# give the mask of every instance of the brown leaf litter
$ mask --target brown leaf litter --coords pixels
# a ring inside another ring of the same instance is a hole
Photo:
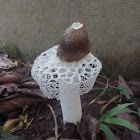
[[[94,88],[102,88],[106,89],[109,88],[113,89],[112,91],[106,90],[102,96],[98,98],[97,97],[103,90],[92,90],[87,94],[82,96],[81,99],[83,112],[83,116],[80,124],[76,127],[69,127],[64,129],[61,110],[59,101],[54,100],[49,100],[43,95],[36,82],[32,78],[30,74],[31,65],[23,62],[19,63],[20,61],[14,60],[14,62],[9,59],[8,63],[6,63],[9,67],[0,67],[0,107],[0,124],[6,128],[5,126],[9,126],[10,130],[12,130],[14,135],[23,136],[27,140],[40,140],[51,139],[55,140],[70,139],[95,140],[106,140],[105,135],[99,130],[98,121],[103,113],[118,105],[116,104],[124,103],[121,97],[120,92],[115,89],[118,85],[117,80],[113,80],[109,79],[105,76],[99,76],[95,84]],[[138,102],[140,102],[139,96],[138,92],[140,91],[140,81],[136,79],[126,82],[122,76],[119,76],[119,84],[127,89],[133,101],[139,106]],[[114,126],[113,132],[116,138],[119,139],[125,140],[127,135],[131,135],[132,139],[136,138],[136,140],[140,137],[132,131],[127,131],[126,129],[120,130]],[[131,122],[133,116],[134,118],[133,124],[137,122],[138,118],[133,114],[129,121]],[[0,54],[1,58],[8,58],[7,54]],[[20,117],[21,113],[23,116],[28,115],[28,120]],[[24,113],[22,111],[25,106],[29,106]],[[122,114],[125,120],[129,117]],[[16,61],[17,61],[16,66],[11,65]],[[0,64],[2,66],[3,62],[7,62],[4,60]],[[136,111],[137,107],[136,108],[132,107]]]

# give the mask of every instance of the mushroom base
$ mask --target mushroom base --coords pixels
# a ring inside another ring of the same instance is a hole
[[[79,92],[80,88],[80,85],[78,84],[70,84],[63,82],[61,84],[61,81],[59,86],[60,92],[60,99],[62,111],[64,124],[66,123],[70,123],[77,124],[79,122],[80,122],[82,115],[81,101]]]

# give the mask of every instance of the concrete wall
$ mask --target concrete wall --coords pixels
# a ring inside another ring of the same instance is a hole
[[[104,69],[108,74],[115,75],[121,74],[128,78],[140,78],[140,0],[75,0],[0,0],[0,39],[4,42],[13,43],[24,52],[25,52],[27,57],[34,59],[37,54],[59,43],[60,38],[64,31],[69,25],[75,21],[79,21],[84,23],[87,29],[92,45],[92,51],[103,63]]]

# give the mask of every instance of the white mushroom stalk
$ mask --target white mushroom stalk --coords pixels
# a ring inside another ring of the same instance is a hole
[[[60,45],[55,46],[44,52],[39,56],[38,56],[34,62],[34,64],[31,72],[32,76],[39,85],[44,95],[50,99],[55,98],[59,100],[60,99],[61,106],[62,110],[63,118],[64,123],[72,123],[76,124],[80,121],[82,116],[82,112],[80,96],[81,95],[88,93],[92,88],[99,73],[102,67],[102,65],[100,61],[90,52],[90,43],[88,39],[87,33],[82,23],[73,23],[65,32],[61,40]]]
[[[81,102],[80,97],[79,91],[80,87],[79,84],[69,84],[66,82],[61,82],[59,88],[60,86],[60,99],[62,111],[64,124],[68,122],[68,123],[72,123],[76,124],[81,120],[82,114]]]

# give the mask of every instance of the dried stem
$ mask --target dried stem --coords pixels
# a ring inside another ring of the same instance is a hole
[[[55,126],[55,137],[59,136],[58,135],[58,126],[56,116],[52,107],[48,104],[47,104],[51,111],[54,118]]]

